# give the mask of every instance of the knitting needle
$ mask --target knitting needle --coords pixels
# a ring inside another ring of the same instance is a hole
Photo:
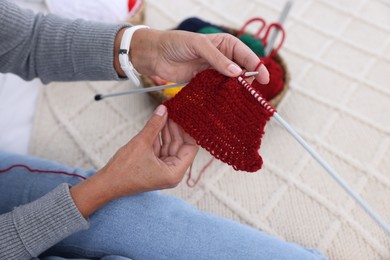
[[[300,143],[303,147],[331,176],[366,212],[389,236],[390,234],[390,226],[381,218],[379,214],[374,211],[360,196],[360,195],[353,190],[336,172],[303,138],[286,122],[266,100],[260,95],[257,92],[248,82],[241,77],[238,77],[238,81],[260,102],[262,106],[271,112],[273,112],[273,117]]]
[[[119,96],[131,94],[137,94],[144,93],[161,90],[171,88],[182,86],[184,86],[188,84],[188,82],[184,83],[170,84],[168,85],[156,86],[144,88],[140,88],[134,89],[124,92],[115,93],[109,94],[104,95],[100,94],[95,95],[95,101],[97,101],[101,100],[105,98]],[[249,77],[257,75],[259,73],[256,71],[252,72],[245,72],[244,75],[245,77]]]
[[[156,86],[145,88],[140,88],[134,89],[124,92],[115,93],[109,94],[104,95],[100,94],[95,95],[95,101],[98,101],[103,99],[106,98],[112,97],[125,95],[132,94],[137,94],[160,90],[177,87],[186,85],[188,82],[184,83],[182,83],[172,84],[160,86]]]
[[[257,75],[259,72],[255,71],[251,72],[246,72],[242,75],[245,77],[249,77]]]
[[[336,172],[299,134],[269,105],[260,95],[257,98],[260,102],[260,103],[268,109],[270,106],[274,112],[273,117],[295,138],[309,153],[333,178],[350,196],[354,198],[357,203],[370,215],[370,217],[378,223],[389,236],[390,234],[390,228],[384,220],[360,197],[360,195],[353,191],[349,186]],[[276,39],[278,33],[278,29],[272,29],[270,40],[265,47],[265,56],[268,56],[271,52]],[[279,19],[278,24],[283,24],[287,17],[289,11],[292,5],[292,1],[288,1],[285,5]],[[242,78],[238,80],[242,84]],[[260,101],[258,98],[263,99]],[[251,90],[252,95],[254,95],[252,92]]]
[[[264,50],[265,56],[265,57],[269,56],[272,50],[276,40],[279,30],[274,28],[270,29],[272,30],[270,37],[270,39],[266,45]],[[281,25],[284,23],[290,10],[293,3],[292,1],[287,1],[279,17],[278,23]]]

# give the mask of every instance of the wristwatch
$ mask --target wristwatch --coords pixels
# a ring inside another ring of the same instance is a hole
[[[138,77],[140,75],[136,70],[130,60],[129,54],[130,52],[130,48],[132,37],[135,31],[139,29],[145,29],[143,28],[149,29],[150,27],[143,25],[136,25],[138,26],[133,26],[126,29],[122,37],[120,45],[119,54],[119,61],[121,68],[124,72],[128,78],[134,85],[138,87],[140,84]]]

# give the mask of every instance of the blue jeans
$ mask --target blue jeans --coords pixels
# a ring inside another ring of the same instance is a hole
[[[126,197],[113,201],[91,215],[89,219],[90,228],[72,235],[51,248],[41,256],[45,259],[81,258],[126,259],[229,259],[327,259],[322,254],[315,250],[307,249],[295,244],[286,242],[244,225],[230,220],[200,211],[179,198],[164,195],[159,192],[148,192],[142,194]],[[60,184],[65,182],[74,185],[83,180],[72,176],[42,173],[32,173],[22,168],[14,168],[13,170],[0,175],[0,214],[11,211],[15,206],[25,204],[42,196]],[[91,176],[95,171],[84,171],[53,162],[28,156],[23,156],[0,152],[0,169],[4,169],[14,164],[24,164],[35,169],[63,171],[75,173],[87,177]]]

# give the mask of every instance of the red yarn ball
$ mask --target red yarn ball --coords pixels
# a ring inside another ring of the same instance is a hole
[[[267,101],[271,100],[272,99],[279,94],[282,90],[285,82],[284,83],[283,71],[281,65],[271,58],[265,58],[264,60],[263,58],[263,63],[268,70],[270,74],[270,80],[268,84],[261,84],[255,80],[254,82],[253,80],[252,86],[260,92]]]

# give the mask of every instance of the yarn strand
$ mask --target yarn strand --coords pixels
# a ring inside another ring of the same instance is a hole
[[[26,165],[22,164],[14,164],[16,165],[11,165],[11,166],[5,169],[0,169],[0,174],[3,173],[5,173],[13,169],[14,168],[24,168],[27,170],[32,173],[40,173],[55,174],[59,174],[71,176],[80,178],[84,180],[86,179],[86,177],[73,173],[71,173],[63,171],[53,171],[37,169],[33,169]]]
[[[192,188],[196,186],[200,180],[202,176],[210,165],[213,163],[214,159],[215,158],[211,158],[209,162],[205,165],[203,167],[199,173],[197,177],[192,184],[190,182],[192,174],[192,163],[189,169],[188,177],[187,178],[186,183],[188,187]]]

